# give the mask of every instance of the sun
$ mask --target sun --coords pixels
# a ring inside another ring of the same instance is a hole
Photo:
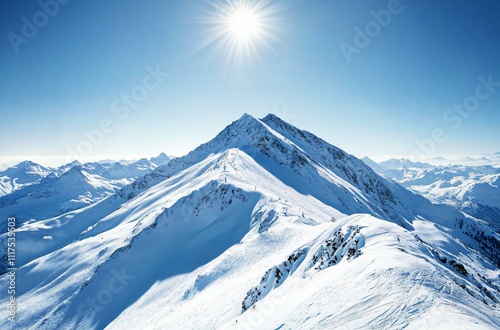
[[[235,9],[232,13],[230,13],[227,19],[227,25],[228,33],[233,37],[236,42],[247,42],[254,38],[258,38],[261,32],[261,23],[258,16],[253,12],[251,8],[245,8],[243,7]]]
[[[277,40],[275,34],[279,22],[277,18],[278,8],[268,0],[223,0],[221,1],[213,2],[205,21],[207,24],[205,39],[198,49],[204,48],[210,45],[217,45],[217,58],[226,58],[226,64],[232,64],[234,69],[239,69],[255,61],[261,61],[261,57],[266,49],[274,53],[271,44]]]

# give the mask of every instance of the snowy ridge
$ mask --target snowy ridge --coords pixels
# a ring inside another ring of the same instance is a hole
[[[473,328],[496,329],[500,327],[500,309],[499,230],[488,223],[463,214],[445,205],[437,205],[376,174],[359,160],[313,136],[270,116],[260,120],[246,115],[222,131],[216,138],[185,156],[157,168],[116,193],[91,205],[45,220],[22,224],[16,234],[21,244],[18,249],[17,298],[19,307],[16,328],[90,328],[246,329],[349,328]],[[2,318],[0,328],[9,328],[10,324]],[[7,290],[7,281],[0,281],[0,290]],[[0,295],[0,304],[7,304],[6,297]],[[75,177],[87,176],[75,170]]]
[[[41,220],[69,212],[94,203],[112,194],[120,186],[120,182],[113,181],[109,181],[97,175],[94,175],[84,172],[81,167],[75,166],[58,177],[51,175],[41,180],[38,184],[30,185],[0,198],[0,216],[3,218],[13,216],[20,221],[27,221],[31,219]]]
[[[118,195],[122,198],[132,199],[143,191],[162,181],[181,170],[186,168],[215,153],[232,148],[236,148],[245,152],[285,183],[304,193],[312,194],[344,213],[369,212],[379,216],[402,220],[401,214],[408,213],[374,172],[360,160],[328,144],[309,133],[300,131],[289,125],[285,127],[290,138],[285,137],[284,122],[276,117],[268,116],[261,121],[246,114],[226,128],[213,140],[199,147],[187,155],[176,159],[137,180],[129,186],[122,189]],[[280,128],[279,133],[269,124]],[[304,140],[294,135],[305,136]],[[296,174],[303,178],[297,181]]]
[[[500,226],[500,170],[490,165],[474,166],[455,165],[441,166],[433,166],[428,164],[414,163],[404,160],[390,160],[375,165],[367,160],[368,164],[379,173],[395,180],[408,189],[427,198],[435,203],[443,203],[481,219],[485,220]]]
[[[30,185],[35,184],[47,176],[52,172],[51,169],[42,166],[33,162],[29,161],[25,161],[20,163],[15,166],[8,168],[0,173],[0,197],[11,193],[14,191]]]
[[[303,260],[307,252],[305,249],[299,249],[293,253],[283,262],[279,266],[274,266],[268,270],[266,272],[262,278],[258,286],[254,287],[248,291],[242,303],[242,312],[244,312],[254,305],[260,300],[264,298],[271,290],[280,286],[296,269]]]
[[[163,153],[156,157],[130,162],[124,165],[118,162],[108,161],[81,164],[77,161],[64,165],[58,168],[47,168],[29,161],[23,162],[0,173],[0,214],[3,218],[15,217],[19,223],[39,221],[82,208],[97,202],[112,194],[117,190],[131,183],[134,179],[151,171],[159,166],[167,163],[172,159]],[[1,223],[0,228],[4,228],[5,223]]]
[[[340,262],[345,255],[348,261],[361,255],[360,249],[364,244],[364,238],[360,233],[360,227],[355,227],[349,226],[345,234],[341,229],[336,230],[334,234],[323,242],[316,250],[315,254],[310,257],[308,264],[304,271],[307,271],[312,268],[319,271],[332,266]],[[259,284],[248,291],[242,303],[242,311],[244,312],[268,295],[272,290],[280,286],[301,264],[305,260],[309,250],[306,246],[295,251],[284,261],[279,266],[274,266],[266,271]]]
[[[362,253],[360,249],[364,244],[364,238],[360,233],[360,227],[351,227],[347,228],[345,233],[340,229],[337,230],[334,235],[323,243],[314,255],[307,268],[309,269],[314,267],[315,270],[322,270],[337,264],[341,261],[344,256],[346,256],[347,260],[358,257]]]

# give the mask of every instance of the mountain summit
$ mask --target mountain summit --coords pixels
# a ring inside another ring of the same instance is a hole
[[[360,160],[310,133],[299,129],[271,114],[260,120],[246,114],[222,130],[215,138],[182,157],[176,158],[148,173],[112,195],[90,206],[49,219],[25,224],[18,229],[17,238],[24,243],[18,249],[19,306],[24,306],[17,323],[18,327],[65,328],[133,328],[137,327],[178,329],[261,328],[266,329],[327,328],[428,328],[432,326],[500,328],[500,274],[500,236],[499,229],[444,205],[437,205],[378,175]],[[7,290],[7,281],[1,281],[0,290]],[[2,295],[0,304],[8,304]],[[0,320],[0,327],[6,326],[5,320]]]
[[[124,188],[120,195],[130,198],[182,169],[199,162],[209,156],[233,148],[242,151],[257,161],[262,166],[288,185],[301,192],[312,195],[341,211],[348,214],[363,212],[394,219],[402,219],[401,214],[407,212],[380,177],[374,173],[372,169],[360,160],[329,144],[309,132],[300,130],[271,114],[262,119],[257,119],[245,113],[241,118],[229,125],[213,139],[197,148],[184,157],[174,159],[166,165],[139,179],[130,186]]]
[[[39,182],[51,173],[50,169],[44,167],[31,161],[25,161],[13,166],[8,168],[0,173],[0,197],[11,193],[22,188]]]

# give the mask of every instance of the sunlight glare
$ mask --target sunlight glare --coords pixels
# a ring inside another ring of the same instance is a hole
[[[260,23],[258,18],[250,9],[246,8],[238,8],[228,19],[228,28],[230,32],[237,41],[244,41],[258,36]]]
[[[226,59],[226,65],[232,65],[234,69],[238,70],[253,62],[261,62],[264,48],[274,53],[270,42],[277,41],[275,35],[277,28],[278,21],[276,16],[279,9],[275,4],[271,5],[269,0],[226,0],[221,3],[214,3],[206,20],[209,26],[202,48],[212,44],[216,44],[218,56]]]

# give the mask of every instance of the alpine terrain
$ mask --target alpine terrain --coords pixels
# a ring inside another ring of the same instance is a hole
[[[378,174],[362,161],[308,132],[299,129],[271,114],[260,120],[246,114],[227,127],[214,138],[183,157],[165,160],[162,165],[149,167],[133,181],[117,173],[125,169],[74,164],[61,173],[49,174],[46,169],[28,164],[19,180],[4,179],[0,209],[3,223],[13,216],[22,219],[17,222],[15,272],[8,271],[8,256],[3,255],[0,293],[9,291],[9,278],[15,274],[16,324],[4,317],[0,319],[1,329],[282,329],[500,329],[500,226],[482,215],[494,217],[496,213],[468,213],[454,205],[434,203],[402,186],[388,176]],[[435,168],[424,168],[412,179],[425,181]],[[488,172],[492,182],[498,186],[498,172]],[[1,294],[0,306],[8,306],[10,297]],[[7,246],[7,233],[0,238]]]
[[[469,165],[453,164],[434,166],[429,164],[412,162],[406,159],[391,159],[378,164],[364,157],[363,161],[373,168],[377,173],[393,179],[410,190],[423,196],[436,203],[447,204],[478,218],[492,222],[496,225],[500,225],[500,168],[491,165]]]

